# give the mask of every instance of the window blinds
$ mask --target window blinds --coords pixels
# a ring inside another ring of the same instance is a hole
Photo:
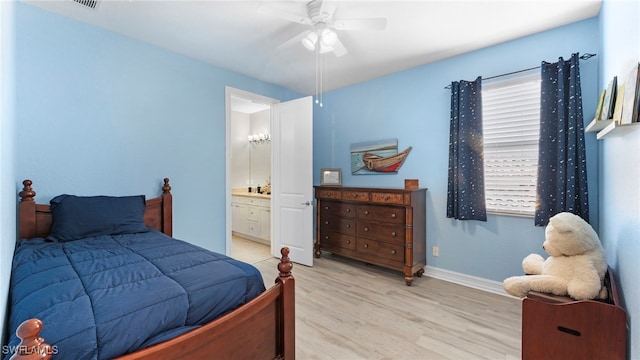
[[[536,204],[536,186],[540,114],[540,74],[536,73],[506,80],[496,81],[482,87],[483,107],[484,159],[485,175],[485,192],[487,211],[493,213],[527,216],[533,216]]]

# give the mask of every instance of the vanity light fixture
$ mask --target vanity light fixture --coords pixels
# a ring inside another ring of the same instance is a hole
[[[248,135],[248,139],[249,143],[256,144],[270,142],[270,134],[268,133],[258,133],[256,134],[252,134]]]

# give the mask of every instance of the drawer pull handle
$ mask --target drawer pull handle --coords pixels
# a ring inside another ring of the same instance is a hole
[[[581,334],[579,331],[561,326],[558,326],[557,329],[558,330],[574,336],[581,336]]]
[[[398,234],[394,231],[392,231],[391,235],[394,237]]]
[[[329,210],[329,206],[325,206],[324,208],[325,210]]]
[[[369,230],[368,226],[367,228],[366,226],[364,229],[365,232],[368,232]]]
[[[326,237],[325,235],[325,240],[328,240],[329,238],[328,234]]]
[[[368,215],[369,213],[368,209],[367,211],[366,209],[364,212],[365,215]]]
[[[348,213],[350,213],[351,209],[349,208],[347,208],[346,211]]]
[[[397,253],[396,250],[391,250],[391,254],[394,255]]]
[[[394,212],[392,215],[391,213],[391,218],[395,219],[396,217],[397,219],[397,216]]]
[[[328,225],[329,223],[329,221],[325,221],[325,225]]]
[[[368,244],[364,244],[363,246],[364,248],[368,248]]]
[[[346,240],[346,244],[350,244],[350,240]]]
[[[348,224],[347,223],[346,228],[350,228],[350,224]]]

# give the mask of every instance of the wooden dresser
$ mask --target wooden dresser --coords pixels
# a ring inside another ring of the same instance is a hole
[[[426,264],[426,189],[380,188],[315,186],[315,195],[317,202],[317,218],[315,256],[320,258],[322,250],[375,265],[402,271],[407,285],[411,285],[415,274],[419,277],[423,275]]]

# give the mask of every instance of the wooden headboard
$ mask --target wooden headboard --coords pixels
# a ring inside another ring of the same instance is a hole
[[[21,199],[19,203],[18,216],[18,233],[20,239],[27,239],[41,237],[47,237],[50,232],[52,221],[52,214],[49,205],[41,204],[37,204],[35,201],[36,192],[31,187],[32,181],[27,179],[23,181],[23,188],[19,195]],[[146,200],[146,209],[144,215],[144,221],[146,226],[162,232],[169,236],[172,236],[172,196],[170,192],[171,188],[169,184],[169,179],[165,177],[162,189],[162,194],[158,197]]]

